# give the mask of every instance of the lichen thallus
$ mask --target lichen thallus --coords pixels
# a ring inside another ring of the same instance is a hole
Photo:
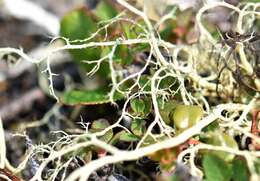
[[[260,52],[259,54],[260,48],[260,35],[253,33],[249,34],[245,33],[246,34],[240,34],[236,32],[230,31],[228,32],[220,33],[222,41],[221,39],[220,43],[223,45],[221,49],[222,51],[224,46],[228,46],[228,50],[224,57],[221,56],[221,53],[218,54],[216,65],[219,70],[217,77],[217,82],[216,91],[218,95],[219,96],[220,96],[219,91],[220,77],[224,70],[226,69],[230,71],[231,72],[234,79],[240,88],[244,89],[247,92],[255,91],[259,91],[252,83],[254,79],[259,79],[260,77]],[[241,65],[241,59],[238,53],[237,48],[238,43],[242,43],[247,56],[250,57],[250,63],[253,68],[253,74],[251,75],[245,73]],[[235,65],[235,67],[233,67],[229,66],[229,62],[231,58],[232,55]],[[221,60],[223,63],[223,67],[220,67]]]

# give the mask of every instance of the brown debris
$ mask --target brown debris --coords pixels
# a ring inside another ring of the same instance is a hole
[[[16,176],[12,173],[6,169],[0,169],[0,180],[2,181],[6,180],[19,181],[24,181],[22,179]]]
[[[258,128],[259,118],[258,114],[259,116],[260,109],[256,109],[258,110],[254,110],[252,113],[252,120],[251,133],[256,136],[259,137],[259,130]],[[260,145],[253,141],[252,143],[256,150],[260,150]]]

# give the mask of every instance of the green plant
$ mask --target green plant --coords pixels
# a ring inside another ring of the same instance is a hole
[[[244,45],[249,42],[235,42],[235,51],[238,53],[231,57],[227,54],[231,47],[226,44],[223,48],[218,40],[210,34],[202,23],[203,13],[215,7],[226,7],[237,13],[238,18],[234,25],[241,36],[245,31],[254,29],[254,21],[259,21],[259,3],[249,3],[236,7],[224,2],[217,2],[210,4],[206,4],[196,13],[196,22],[200,32],[200,39],[195,45],[180,45],[167,41],[167,37],[171,37],[171,32],[166,32],[167,28],[172,29],[170,23],[176,23],[176,17],[182,13],[174,14],[176,9],[170,6],[171,10],[163,16],[157,24],[150,20],[144,12],[123,0],[117,0],[118,4],[126,9],[122,12],[107,1],[102,1],[94,13],[89,15],[82,9],[76,9],[66,15],[61,22],[61,39],[64,45],[50,51],[44,58],[50,83],[50,92],[58,100],[65,104],[75,105],[118,104],[121,100],[123,104],[119,118],[109,122],[104,119],[96,120],[91,123],[90,129],[84,127],[84,133],[75,135],[66,134],[50,149],[48,158],[43,160],[32,180],[41,180],[43,169],[51,162],[79,150],[88,157],[88,163],[74,171],[68,176],[67,180],[86,180],[93,171],[105,165],[125,161],[136,160],[146,156],[160,162],[161,170],[173,171],[177,162],[182,162],[187,159],[191,174],[201,179],[212,180],[226,180],[237,179],[235,171],[241,169],[241,178],[250,175],[251,179],[256,179],[260,172],[255,164],[260,155],[258,151],[250,150],[240,150],[234,137],[238,137],[240,142],[245,135],[259,144],[259,137],[250,134],[250,110],[260,107],[259,96],[259,76],[253,67],[256,61],[257,56],[250,57],[246,52],[250,50]],[[74,90],[68,90],[60,95],[56,95],[52,83],[53,74],[50,67],[50,56],[54,53],[63,50],[68,50],[88,76],[97,76],[105,81],[97,82],[96,89],[90,91],[85,85]],[[243,87],[239,87],[234,74],[238,70],[249,77],[248,82],[256,90],[249,94]],[[20,50],[9,48],[1,48],[0,52],[5,54],[16,53],[26,60],[35,63],[39,62],[29,57]],[[64,167],[65,163],[61,161],[51,173],[53,177]],[[92,160],[89,155],[94,151],[105,153],[96,160]],[[129,150],[119,150],[116,145],[121,142],[127,143]],[[187,142],[191,138],[195,138],[199,141],[195,145]],[[243,157],[246,167],[237,160],[238,157]],[[123,121],[130,119],[130,125],[124,126]],[[39,152],[44,148],[37,146],[33,150]],[[245,26],[245,21],[252,22],[249,27]],[[208,52],[211,46],[215,47],[214,52]],[[217,126],[210,127],[208,126],[216,122]],[[203,136],[209,139],[204,143]],[[219,56],[225,60],[219,62]],[[220,131],[212,133],[211,129]],[[127,17],[131,10],[131,18]],[[219,66],[225,67],[219,71]],[[229,60],[229,67],[225,65]],[[204,76],[208,71],[210,75]]]

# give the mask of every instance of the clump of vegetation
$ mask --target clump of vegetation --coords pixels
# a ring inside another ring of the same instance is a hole
[[[259,180],[260,170],[260,141],[258,127],[260,104],[259,94],[260,88],[259,22],[260,12],[260,3],[241,3],[237,7],[222,1],[203,5],[196,13],[190,9],[183,11],[173,4],[163,4],[163,10],[156,10],[156,3],[151,11],[142,10],[138,7],[123,0],[117,0],[117,5],[107,1],[101,1],[93,12],[83,8],[73,10],[65,15],[61,21],[60,37],[53,38],[52,44],[62,41],[62,45],[52,49],[39,61],[27,56],[22,50],[11,48],[1,48],[0,52],[4,54],[15,53],[27,61],[45,65],[45,72],[48,77],[50,94],[61,104],[76,106],[112,105],[116,111],[112,112],[110,107],[103,111],[106,116],[88,122],[81,120],[82,129],[76,129],[69,132],[59,130],[55,132],[57,139],[52,142],[41,145],[33,145],[25,161],[21,167],[16,169],[9,165],[9,169],[18,174],[30,158],[36,159],[38,164],[35,174],[31,180],[77,180],[84,181],[90,178],[94,178],[95,171],[111,164],[117,164],[118,169],[125,173],[122,167],[123,162],[139,160],[146,158],[153,161],[159,169],[156,178],[160,180],[199,180],[203,179],[211,181],[244,180]],[[53,84],[54,73],[51,68],[52,55],[61,51],[69,51],[72,56],[86,76],[96,80],[93,86],[85,84],[71,86],[67,85],[65,92],[60,92],[54,89]],[[223,7],[230,10],[230,21],[233,32],[223,32],[211,24],[204,16],[208,12],[217,7]],[[148,179],[152,176],[133,169],[142,179]],[[93,114],[99,114],[97,109]],[[76,161],[78,166],[72,166]]]

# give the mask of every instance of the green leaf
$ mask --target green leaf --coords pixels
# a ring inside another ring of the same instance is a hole
[[[232,180],[237,181],[248,181],[250,177],[249,172],[247,167],[247,163],[244,160],[240,159],[235,159],[232,163],[232,168],[233,172],[232,176]]]
[[[156,140],[150,135],[149,135],[146,137],[141,145],[141,147],[143,147],[148,146],[161,141],[168,139],[168,137],[164,135],[154,134],[155,138],[156,136]]]
[[[68,13],[62,18],[61,23],[61,28],[60,32],[61,36],[63,36],[69,38],[70,40],[83,39],[88,37],[97,30],[97,28],[96,24],[92,19],[87,13],[85,9],[81,8],[83,9],[80,9],[74,10]]]
[[[95,13],[94,11],[95,14],[99,19],[100,20],[104,21],[107,20],[111,19],[117,15],[117,11],[116,10],[110,3],[105,0],[101,0],[95,9]]]
[[[125,131],[120,135],[119,140],[121,141],[130,142],[134,142],[139,140],[140,138],[131,133],[129,133]]]
[[[132,114],[139,117],[144,118],[146,118],[149,113],[150,115],[152,105],[151,101],[152,102],[151,98],[147,97],[143,97],[141,98],[136,98],[131,100],[130,103],[131,108],[133,111],[133,113]]]
[[[61,23],[60,35],[69,39],[70,40],[82,40],[88,38],[93,33],[97,31],[97,27],[95,22],[93,21],[91,17],[87,15],[86,11],[83,9],[79,9],[71,11],[62,18]],[[80,63],[82,59],[83,60],[95,60],[100,58],[100,49],[98,48],[94,48],[90,49],[86,49],[70,50],[71,55]],[[90,65],[86,64],[87,63],[82,64],[86,67],[90,67]],[[79,43],[71,43],[74,44],[81,44]]]
[[[146,121],[142,119],[134,119],[131,124],[131,131],[137,136],[141,136],[145,133],[145,129]]]
[[[151,82],[150,77],[146,75],[142,75],[140,78],[139,83],[141,87],[142,87],[144,91],[151,91]]]
[[[91,127],[89,131],[92,133],[100,132],[101,131],[110,126],[109,122],[105,119],[97,119],[99,120],[95,120],[91,125]],[[112,138],[113,136],[113,132],[114,131],[110,130],[108,131],[104,134],[105,135],[99,137],[99,139],[105,142],[109,142]]]
[[[132,99],[130,102],[131,107],[133,111],[137,114],[138,114],[142,113],[145,109],[145,104],[143,100],[141,99],[135,98],[137,99]]]
[[[175,38],[173,30],[176,26],[176,21],[171,19],[171,20],[166,21],[164,25],[166,26],[160,31],[160,37],[164,40],[170,40],[170,41]]]
[[[125,132],[125,130],[123,130],[115,134],[111,140],[110,140],[109,144],[114,145],[118,142],[121,135],[122,134],[126,133]]]
[[[203,132],[208,132],[217,130],[219,128],[219,124],[216,120],[215,122],[213,122],[201,130],[205,131]]]
[[[97,31],[97,24],[94,19],[89,15],[88,15],[86,10],[82,8],[83,9],[77,9],[72,11],[68,13],[62,18],[61,23],[60,35],[67,38],[72,41],[75,40],[82,40],[90,37],[93,33]],[[82,67],[88,72],[94,67],[94,64],[88,64],[85,62],[83,62],[83,60],[88,61],[96,60],[100,58],[101,53],[101,49],[98,47],[92,47],[94,48],[78,49],[69,50],[69,51],[77,63]],[[99,71],[97,73],[103,76],[107,76],[109,72],[109,66],[107,62],[103,62],[100,67]],[[73,45],[82,44],[82,42],[72,42]],[[97,41],[96,39],[92,40],[90,41]],[[87,44],[87,41],[83,42]]]
[[[214,132],[208,132],[207,137],[208,135],[208,140],[207,138],[206,143],[218,146],[224,146],[229,147],[234,149],[238,149],[238,147],[237,143],[232,136],[229,135],[220,131],[216,131]],[[234,159],[235,155],[227,152],[221,151],[217,151],[213,150],[215,151],[211,151],[211,153],[216,155],[227,162],[231,162]]]
[[[147,97],[144,97],[143,102],[144,100],[145,108],[143,112],[143,115],[141,116],[145,117],[149,114],[150,114],[152,107],[152,102],[151,98]]]
[[[177,90],[179,86],[176,80],[176,78],[169,76],[167,77],[166,77],[160,81],[159,87],[162,89],[170,89],[170,88],[175,91]]]
[[[86,91],[80,90],[73,90],[65,93],[61,99],[61,102],[65,103],[63,104],[74,105],[92,105],[101,104],[110,103],[110,100],[108,95],[109,91],[110,90],[104,89],[98,89],[96,90],[84,90]],[[123,99],[123,97],[121,94],[117,93],[115,93],[114,97],[114,101],[115,101]]]
[[[123,26],[122,27],[125,35],[127,39],[132,39],[136,38],[136,34],[130,29],[133,28],[130,24],[126,23],[125,23],[121,25]]]
[[[232,175],[232,170],[230,166],[223,160],[217,156],[210,154],[208,154],[203,157],[202,163],[206,178],[206,181],[229,181]]]
[[[175,101],[170,101],[163,104],[164,103],[160,103],[160,101],[158,102],[159,106],[160,113],[162,118],[165,123],[171,126],[173,126],[170,116],[171,112],[174,110],[177,105],[177,102]]]
[[[200,106],[188,105],[177,105],[172,113],[172,121],[173,121],[175,126],[178,130],[182,131],[186,129],[191,127],[200,121],[203,115],[203,110]]]
[[[104,119],[99,119],[94,121],[93,122],[91,125],[91,130],[95,130],[95,132],[100,131],[108,127],[109,126],[111,125],[109,124],[108,120]]]
[[[138,141],[139,139],[140,138],[132,134],[127,132],[124,130],[121,131],[115,134],[113,138],[110,140],[109,144],[114,145],[118,143],[118,141],[122,141],[129,142]]]
[[[114,55],[114,60],[119,64],[124,65],[128,65],[132,63],[133,57],[133,52],[131,52],[131,49],[127,46],[129,45],[118,45]]]
[[[120,90],[123,91],[129,91],[130,87],[135,83],[133,79],[129,79],[127,80],[119,86]]]
[[[114,135],[112,130],[107,131],[103,136],[101,136],[97,138],[107,143],[113,138],[113,134]]]

